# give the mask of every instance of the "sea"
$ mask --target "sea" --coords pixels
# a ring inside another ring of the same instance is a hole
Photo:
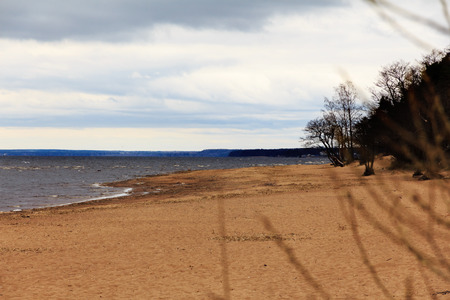
[[[269,166],[307,164],[320,164],[329,163],[325,157],[306,157],[302,158],[280,157],[134,157],[83,157],[63,156],[59,157],[49,156],[0,156],[0,212],[5,212],[65,205],[79,202],[116,197],[126,195],[132,190],[127,189],[107,187],[104,183],[130,179],[152,175],[165,174],[189,170],[228,169],[261,166]]]

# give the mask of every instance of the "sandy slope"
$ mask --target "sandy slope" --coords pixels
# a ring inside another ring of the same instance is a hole
[[[310,296],[338,298],[381,298],[384,294],[361,257],[351,226],[344,218],[343,211],[349,211],[346,205],[348,192],[384,225],[395,229],[399,225],[388,216],[400,210],[410,222],[424,228],[428,222],[416,205],[410,201],[413,192],[422,197],[449,201],[448,180],[417,181],[407,173],[378,170],[376,176],[363,179],[361,167],[355,165],[337,169],[327,166],[288,166],[190,172],[137,179],[121,185],[133,187],[135,194],[131,197],[51,209],[0,214],[0,299],[95,299],[99,298],[156,299],[214,299],[230,296],[234,299],[302,299]],[[394,298],[403,298],[407,292],[419,297],[450,298],[450,283],[423,268],[406,248],[391,241],[358,215],[357,228],[370,261],[380,281]],[[450,234],[448,228],[435,228],[434,240],[447,260],[450,254]],[[437,250],[426,246],[427,240],[413,231],[404,230],[409,241],[428,252]],[[432,205],[437,207],[436,215],[446,222],[450,221],[449,208],[438,201]],[[376,205],[377,200],[385,201],[385,207],[395,203],[397,208],[385,211]],[[438,193],[440,184],[448,190],[446,195]]]

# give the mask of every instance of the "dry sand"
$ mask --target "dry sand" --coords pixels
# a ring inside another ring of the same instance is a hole
[[[376,176],[362,178],[363,167],[355,165],[337,169],[327,165],[259,167],[245,169],[197,171],[143,178],[116,184],[135,188],[132,196],[49,209],[0,214],[0,299],[216,299],[229,297],[233,299],[298,299],[327,297],[342,299],[378,299],[385,296],[361,256],[352,227],[344,217],[348,192],[381,222],[395,231],[399,224],[388,217],[398,212],[408,212],[407,221],[424,229],[429,223],[411,199],[413,192],[424,198],[448,199],[448,180],[418,181],[412,178],[410,172],[388,171],[383,162],[377,164]],[[357,229],[368,258],[381,284],[396,298],[404,298],[408,293],[418,298],[450,298],[450,283],[425,269],[405,247],[395,243],[357,214]],[[435,228],[434,241],[444,257],[449,258],[450,248],[449,229]],[[414,245],[427,251],[427,239],[405,229],[405,235]],[[436,215],[446,222],[450,221],[449,208],[436,200]],[[386,211],[376,205],[377,198],[397,206]],[[447,195],[438,193],[440,184],[447,188]]]

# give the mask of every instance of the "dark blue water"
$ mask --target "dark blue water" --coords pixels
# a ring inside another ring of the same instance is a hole
[[[259,157],[235,158],[211,158],[133,157],[14,157],[2,156],[0,160],[0,211],[8,211],[55,206],[84,201],[96,198],[109,197],[124,193],[124,189],[111,188],[100,185],[107,182],[124,180],[142,176],[169,173],[178,171],[208,169],[225,169],[258,166],[305,164],[317,164],[328,163],[327,159],[322,157],[300,158],[281,158]]]

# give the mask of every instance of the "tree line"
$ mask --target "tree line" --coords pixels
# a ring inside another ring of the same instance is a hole
[[[374,159],[377,154],[393,155],[397,163],[414,165],[418,173],[422,172],[430,176],[435,176],[440,169],[448,167],[448,158],[450,150],[450,48],[442,51],[434,50],[415,65],[400,60],[382,68],[371,92],[371,99],[364,103],[352,82],[348,81],[335,88],[332,99],[325,98],[321,116],[308,122],[304,130],[307,135],[303,139],[310,146],[322,148],[334,166],[343,166],[358,159],[365,164],[365,175],[374,175]]]

